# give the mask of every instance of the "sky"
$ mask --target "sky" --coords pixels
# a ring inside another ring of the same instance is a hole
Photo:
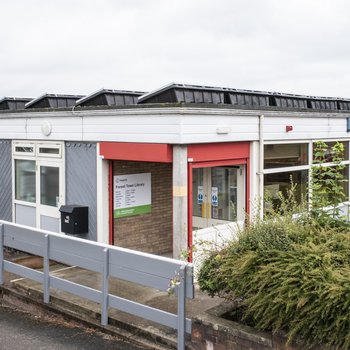
[[[44,93],[89,94],[102,88],[141,91],[151,91],[173,82],[200,85],[323,96],[350,98],[350,1],[344,0],[134,0],[0,0],[1,17],[0,24],[0,96],[36,97]]]

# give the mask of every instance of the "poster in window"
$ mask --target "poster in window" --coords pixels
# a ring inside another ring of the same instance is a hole
[[[214,207],[218,207],[218,187],[212,187],[211,190],[211,205]]]

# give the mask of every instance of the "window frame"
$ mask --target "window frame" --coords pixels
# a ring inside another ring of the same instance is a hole
[[[303,165],[287,167],[264,169],[262,170],[263,175],[287,172],[297,171],[308,170],[308,182],[310,185],[311,179],[311,170],[313,166],[335,166],[338,165],[332,162],[326,163],[321,165],[313,164],[314,143],[318,141],[331,142],[341,142],[348,143],[347,147],[349,151],[348,150],[348,155],[349,159],[341,162],[340,164],[345,165],[349,165],[348,170],[348,192],[350,197],[350,139],[331,139],[317,138],[319,139],[299,140],[293,140],[286,142],[285,140],[273,141],[264,141],[264,145],[275,144],[303,144],[308,143],[308,165]],[[263,190],[265,186],[264,175],[262,184]],[[307,193],[307,194],[311,200],[312,197],[310,192]],[[264,159],[265,155],[263,153],[263,163],[264,165]],[[346,201],[342,203],[350,203],[350,201]]]
[[[14,140],[12,144],[12,207],[13,217],[15,217],[15,204],[22,205],[37,208],[40,203],[38,203],[38,197],[35,202],[30,202],[22,200],[16,199],[16,177],[15,160],[33,160],[35,163],[35,175],[36,183],[37,185],[38,168],[38,164],[42,161],[55,163],[59,162],[62,166],[63,171],[63,175],[65,171],[64,154],[64,142],[56,141],[31,141],[27,142],[22,140]],[[50,154],[42,153],[39,157],[39,146],[43,147],[43,145],[47,148],[59,148],[59,156],[55,154],[54,155]],[[34,147],[34,152],[31,153],[27,152],[19,152],[14,148],[17,146],[26,147],[29,145]],[[62,192],[65,193],[65,187],[63,182]],[[36,189],[36,195],[38,190]],[[63,197],[63,202],[65,200]]]

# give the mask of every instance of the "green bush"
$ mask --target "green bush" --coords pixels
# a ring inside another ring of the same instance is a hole
[[[244,307],[243,317],[250,319],[258,329],[268,329],[274,332],[284,331],[290,341],[296,336],[309,345],[322,344],[333,345],[341,349],[349,349],[350,342],[350,235],[327,229],[317,232],[311,227],[298,222],[281,220],[264,221],[252,226],[241,234],[237,242],[232,242],[224,250],[213,253],[205,262],[198,277],[200,287],[211,295],[219,295],[231,300],[239,300]]]

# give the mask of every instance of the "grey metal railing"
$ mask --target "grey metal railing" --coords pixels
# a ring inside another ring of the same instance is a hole
[[[194,299],[193,267],[190,263],[126,249],[102,244],[68,236],[53,233],[3,221],[0,221],[0,285],[4,282],[4,270],[32,280],[43,284],[43,297],[44,303],[50,303],[50,288],[57,288],[89,300],[99,303],[101,307],[101,325],[108,325],[108,309],[113,308],[176,329],[178,338],[178,349],[185,350],[185,333],[191,333],[191,320],[186,317],[186,298]],[[113,295],[109,293],[109,277],[113,277],[164,291],[169,291],[169,283],[174,286],[174,291],[177,296],[178,309],[177,314],[174,314]],[[102,274],[101,290],[97,290],[50,274],[49,259],[68,265],[73,265]],[[43,271],[36,270],[5,260],[3,251],[5,246],[43,257]]]

